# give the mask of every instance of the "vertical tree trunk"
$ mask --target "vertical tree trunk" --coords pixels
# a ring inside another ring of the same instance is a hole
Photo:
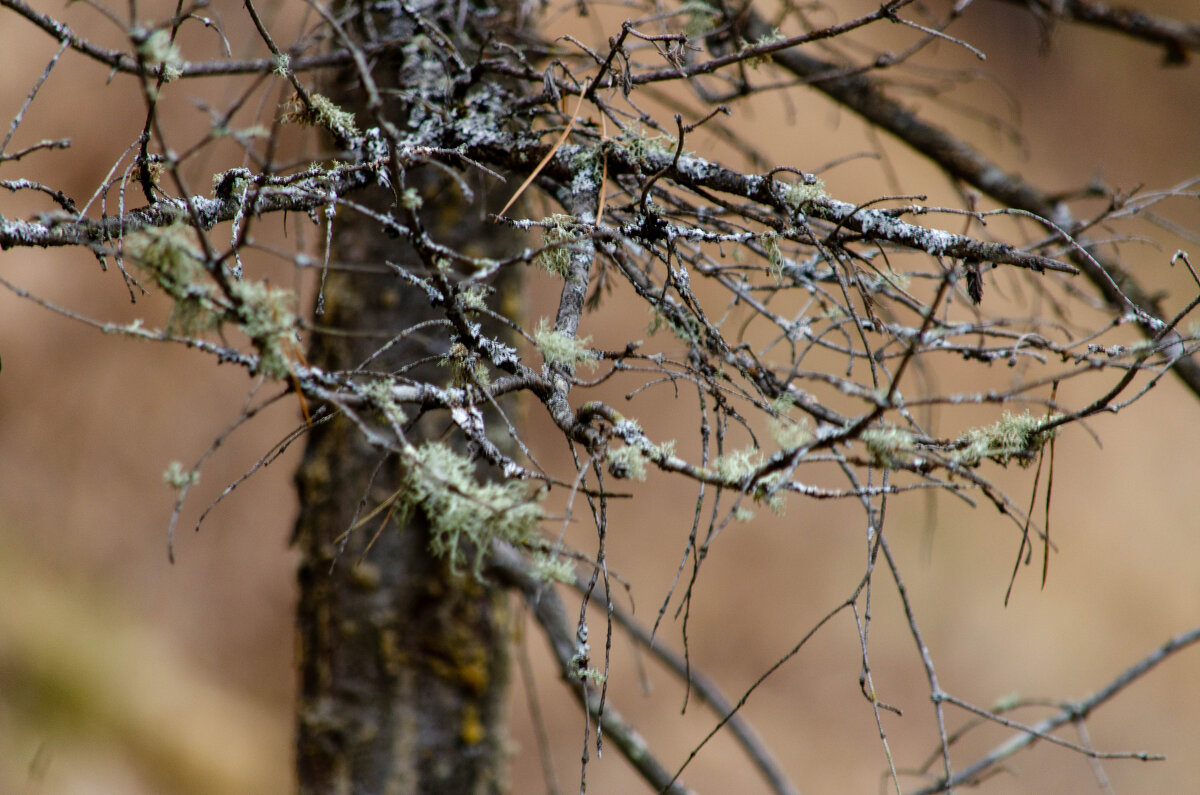
[[[468,575],[455,575],[428,550],[428,531],[418,511],[401,530],[381,515],[346,535],[365,498],[364,514],[391,495],[399,482],[393,461],[369,445],[349,422],[340,418],[314,427],[296,480],[302,507],[295,537],[302,554],[298,615],[299,697],[297,720],[297,769],[300,793],[490,793],[503,791],[503,697],[508,679],[505,593]],[[309,357],[311,364],[329,371],[357,368],[396,332],[441,315],[430,307],[427,298],[392,275],[330,272],[324,290],[325,311],[317,323],[366,335],[314,335]],[[428,229],[435,239],[461,250],[492,249],[504,244],[495,225],[485,223],[479,209],[465,206],[458,188],[444,177],[427,177],[423,185],[409,177],[425,197]],[[376,222],[343,209],[334,224],[332,261],[381,267],[387,260],[421,273],[410,250],[385,235]],[[449,346],[446,332],[437,326],[405,337],[369,366],[374,371],[394,371],[400,363],[444,356]],[[343,108],[361,113],[363,97],[352,70],[327,93]],[[381,61],[372,72],[385,90],[401,71],[398,61]],[[421,420],[411,432],[410,442],[442,434],[445,425]],[[384,214],[394,200],[390,191],[378,190],[367,202]],[[389,20],[376,26],[381,39],[408,20]]]

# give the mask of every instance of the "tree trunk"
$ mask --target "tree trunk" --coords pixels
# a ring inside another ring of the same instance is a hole
[[[417,510],[398,531],[396,518],[380,514],[351,532],[351,524],[394,493],[399,481],[394,458],[371,446],[350,422],[340,417],[314,427],[296,480],[302,507],[295,537],[303,558],[299,569],[297,767],[300,793],[490,793],[503,791],[503,700],[508,676],[506,595],[498,588],[467,574],[455,574],[428,550],[428,528]],[[326,370],[354,370],[400,330],[444,315],[431,308],[426,297],[382,267],[388,261],[422,274],[411,250],[385,235],[377,222],[343,209],[335,219],[331,261],[378,268],[378,273],[330,271],[324,289],[324,313],[316,318],[318,325],[365,334],[313,334],[309,363]],[[467,207],[454,183],[428,169],[407,178],[423,195],[427,228],[435,239],[460,250],[494,253],[505,245],[497,226],[486,222],[480,209]],[[437,325],[403,338],[370,364],[372,372],[394,372],[401,364],[430,359],[423,372],[449,381],[449,371],[435,364],[449,349],[448,332]],[[368,124],[355,71],[349,69],[328,92],[332,100]],[[377,60],[373,73],[382,91],[398,82],[401,70],[398,58]],[[409,442],[443,435],[445,426],[422,419],[408,433]],[[391,191],[376,190],[373,197],[355,196],[385,215],[394,201]],[[382,40],[409,21],[376,19],[375,34]],[[514,293],[513,276],[498,287],[501,299]]]

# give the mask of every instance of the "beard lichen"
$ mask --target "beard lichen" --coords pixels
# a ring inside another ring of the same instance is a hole
[[[956,461],[967,466],[977,466],[985,457],[1004,466],[1015,458],[1022,467],[1029,466],[1043,446],[1057,435],[1057,428],[1042,430],[1047,423],[1057,419],[1057,415],[1045,417],[1035,417],[1027,411],[1020,414],[1005,411],[997,423],[986,427],[968,429],[959,440],[960,448],[953,454]]]
[[[401,521],[418,508],[430,525],[430,551],[450,564],[452,572],[461,573],[467,562],[468,552],[472,550],[471,572],[477,577],[482,576],[482,565],[493,540],[501,540],[523,547],[534,540],[536,528],[544,516],[540,492],[532,494],[529,485],[519,481],[480,483],[475,477],[475,465],[470,459],[441,442],[426,442],[418,447],[408,447],[402,475],[403,481],[396,498]]]
[[[543,318],[534,332],[534,342],[547,364],[573,367],[579,364],[594,368],[597,363],[597,354],[588,348],[591,337],[579,338],[567,335],[552,328],[547,320]]]
[[[752,447],[741,449],[727,452],[717,457],[712,468],[714,472],[730,486],[737,487],[753,472],[762,464],[762,455],[760,451]]]
[[[534,256],[533,263],[554,275],[566,277],[570,264],[570,245],[580,237],[570,226],[576,221],[569,215],[555,214],[544,220],[549,224],[542,230],[543,248]]]
[[[297,324],[296,316],[292,308],[296,302],[294,294],[289,290],[270,287],[264,283],[236,281],[230,284],[231,293],[239,300],[236,323],[252,341],[259,352],[258,372],[269,378],[282,379],[289,375],[291,364],[291,351],[296,348],[295,331]]]
[[[609,447],[606,452],[605,458],[609,472],[615,477],[621,479],[633,479],[641,481],[646,480],[646,455],[641,448],[635,445],[626,444],[619,447]]]
[[[798,448],[808,444],[815,439],[811,424],[807,417],[797,421],[787,414],[795,402],[787,394],[773,402],[772,407],[775,415],[769,417],[767,421],[768,432],[772,439],[781,449],[790,450]]]
[[[910,432],[891,425],[885,425],[881,427],[865,429],[858,439],[866,446],[872,465],[889,469],[899,468],[910,462],[916,446],[916,440]]]
[[[296,298],[292,292],[259,282],[230,279],[224,293],[215,282],[194,242],[194,231],[182,222],[159,228],[150,227],[124,237],[123,256],[150,276],[174,302],[167,326],[168,333],[196,336],[219,329],[225,324],[235,325],[248,336],[260,353],[256,371],[270,378],[283,379],[289,374],[296,341],[294,336],[298,323],[295,312]]]
[[[193,229],[182,223],[176,223],[163,227],[148,227],[125,237],[122,243],[122,255],[152,277],[162,290],[173,299],[174,303],[167,329],[187,335],[193,335],[216,328],[221,322],[222,309],[216,288],[208,278],[206,268],[196,247]]]

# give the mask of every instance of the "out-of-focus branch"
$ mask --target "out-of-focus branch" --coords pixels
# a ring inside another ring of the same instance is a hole
[[[1181,65],[1187,63],[1192,52],[1200,52],[1200,22],[1186,22],[1147,13],[1137,9],[1080,0],[1004,0],[1002,1],[1025,8],[1041,20],[1051,23],[1061,20],[1093,26],[1139,40],[1164,47],[1164,64]]]
[[[950,177],[965,182],[1004,205],[1031,213],[1055,234],[1072,233],[1077,224],[1066,205],[1015,174],[1008,174],[962,140],[936,125],[923,120],[886,94],[882,86],[866,74],[846,75],[840,66],[793,49],[774,54],[776,63],[876,127],[894,135],[916,152],[933,161]],[[1144,288],[1120,265],[1091,251],[1074,248],[1070,254],[1071,260],[1097,288],[1109,306],[1122,315],[1129,314],[1129,303],[1156,319],[1164,315],[1159,299]],[[1193,357],[1185,356],[1174,362],[1173,371],[1196,396],[1200,399],[1200,365]],[[774,28],[754,11],[747,11],[744,24],[744,36],[751,41],[768,35]],[[1152,323],[1140,322],[1140,326],[1147,337],[1152,337],[1159,329]]]
[[[549,643],[551,650],[560,666],[562,677],[576,698],[594,720],[598,719],[601,703],[598,689],[586,687],[576,670],[575,663],[580,652],[579,644],[560,598],[552,586],[534,577],[528,564],[518,552],[508,545],[498,543],[493,545],[488,572],[509,587],[520,592]],[[672,775],[651,752],[644,739],[610,703],[604,703],[603,714],[605,736],[620,752],[644,780],[661,792],[684,795],[691,791],[674,780]]]
[[[57,40],[66,42],[71,49],[121,73],[157,77],[162,67],[151,67],[141,62],[133,55],[125,51],[100,47],[77,35],[65,24],[32,8],[22,0],[0,0],[0,8],[9,8]],[[268,73],[277,67],[277,60],[272,58],[235,60],[215,60],[199,62],[182,62],[178,64],[179,77],[219,77],[241,74],[251,75]],[[325,69],[350,63],[355,59],[349,50],[338,49],[327,52],[291,58],[288,62],[289,71],[296,73]],[[373,55],[396,48],[404,39],[391,39],[359,45],[359,49],[366,55]]]
[[[1067,723],[1086,719],[1091,712],[1118,694],[1121,690],[1139,680],[1160,663],[1172,655],[1200,641],[1200,627],[1173,637],[1153,652],[1124,671],[1107,685],[1081,701],[1063,704],[1060,713],[1024,729],[986,754],[977,761],[954,775],[950,781],[940,781],[936,785],[916,791],[910,795],[932,795],[976,782],[993,770],[1001,761],[1046,736],[1050,732]],[[1150,755],[1136,752],[1100,756],[1134,757],[1150,759]],[[995,715],[984,712],[985,718],[998,719]],[[1074,748],[1085,753],[1092,753],[1082,749]]]
[[[795,795],[797,789],[787,777],[778,761],[757,735],[752,725],[738,710],[738,705],[731,701],[713,681],[690,665],[682,656],[655,639],[647,629],[622,608],[613,606],[610,617],[639,644],[683,681],[706,704],[720,717],[774,792],[784,795]],[[585,583],[576,581],[576,591],[585,592]]]

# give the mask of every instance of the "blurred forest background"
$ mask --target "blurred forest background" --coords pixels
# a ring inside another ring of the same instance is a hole
[[[160,476],[172,459],[190,466],[237,416],[253,383],[241,370],[218,367],[198,353],[109,337],[0,290],[0,793],[282,793],[291,790],[294,555],[287,545],[297,509],[290,479],[301,449],[297,444],[235,491],[192,533],[199,512],[301,420],[295,400],[282,401],[229,438],[206,466],[182,516],[174,566],[167,562],[165,533],[174,498]],[[1008,608],[1002,602],[1020,537],[990,506],[972,511],[948,497],[903,496],[889,501],[889,535],[905,566],[919,619],[945,687],[984,705],[1008,696],[1082,699],[1171,636],[1200,622],[1200,503],[1196,490],[1200,405],[1169,377],[1129,411],[1089,421],[1103,447],[1075,427],[1058,439],[1051,532],[1058,546],[1044,591],[1036,567],[1021,570]],[[921,63],[980,72],[928,111],[998,161],[1051,190],[1069,190],[1099,178],[1110,186],[1164,188],[1200,173],[1200,63],[1164,69],[1160,50],[1062,24],[1046,44],[1034,19],[1017,4],[979,0],[951,32],[988,53],[983,64],[952,44],[933,45]],[[862,565],[862,512],[855,504],[793,500],[783,519],[768,514],[724,531],[700,579],[689,632],[693,661],[735,698],[851,590]],[[877,792],[887,770],[870,709],[858,690],[858,649],[851,621],[839,620],[756,691],[744,711],[805,792]],[[831,196],[861,202],[886,193],[928,193],[930,203],[958,204],[948,185],[929,167],[812,92],[795,88],[787,96],[737,105],[730,126],[776,162],[812,170],[851,153],[883,151],[888,159],[859,158],[823,173]],[[134,83],[68,51],[28,113],[10,150],[44,138],[71,136],[73,149],[0,166],[0,178],[34,176],[86,198],[142,127],[144,108]],[[1098,749],[1163,752],[1165,762],[1112,761],[1103,766],[1116,792],[1185,792],[1200,783],[1200,657],[1194,649],[1172,659],[1090,718],[1090,740]],[[630,581],[639,617],[652,620],[684,548],[696,494],[653,476],[634,490],[654,499],[620,503],[608,546],[611,567]],[[133,304],[117,272],[102,273],[86,251],[0,252],[0,276],[39,296],[105,320],[163,319],[167,306],[155,297]],[[873,660],[880,697],[906,711],[886,722],[898,759],[917,759],[936,750],[927,684],[894,598],[879,589]],[[682,688],[618,642],[612,677],[624,710],[668,762],[679,763],[716,718],[696,704],[681,719]],[[532,665],[560,785],[574,790],[584,727],[537,635],[517,643]],[[12,118],[57,45],[12,14],[0,13],[0,121]],[[1015,757],[984,792],[1075,792],[1091,781],[1085,757],[1044,744]],[[683,781],[705,793],[754,792],[761,784],[732,744],[719,735],[687,770]],[[546,791],[518,663],[512,693],[513,793]],[[1163,248],[1128,243],[1126,253],[1143,283],[1173,290],[1172,312],[1192,293],[1186,271],[1167,267],[1174,249],[1200,246],[1157,232]],[[658,391],[632,402],[631,411],[660,439],[694,436],[695,417]],[[619,292],[584,327],[600,347],[616,348],[646,327],[645,310],[622,311]],[[548,29],[600,46],[626,14],[618,7],[578,20],[571,5],[548,16]],[[221,21],[236,58],[263,54],[237,3],[217,2],[206,13]],[[43,6],[103,45],[120,46],[119,33],[87,6]],[[589,767],[589,789],[599,793],[641,791],[615,752]],[[192,81],[173,90],[221,104],[234,93],[219,81]],[[531,274],[530,317],[552,312],[556,286]],[[184,55],[194,61],[216,55],[213,34],[196,27],[183,40]],[[30,195],[4,193],[0,213],[11,218],[50,208]],[[1138,0],[1141,9],[1194,20],[1194,1]],[[1032,471],[1014,469],[996,476],[1023,505],[1032,487]],[[988,727],[966,740],[961,760],[998,743],[1007,733]],[[996,419],[996,408],[976,408],[946,420],[947,431]],[[1165,207],[1169,219],[1200,231],[1200,205]],[[955,111],[955,104],[989,110],[1024,137]],[[1001,279],[986,300],[1026,300],[1026,287]],[[320,234],[304,218],[290,218],[285,246]],[[177,128],[208,123],[204,110],[179,102]],[[688,145],[719,160],[722,142],[701,130]],[[278,281],[312,295],[312,283],[281,266]],[[934,375],[945,389],[967,374],[952,365]],[[285,42],[288,23],[282,3],[272,18]],[[678,626],[667,622],[659,638],[678,647]],[[987,373],[1002,387],[1013,375],[999,365]],[[590,548],[588,527],[579,526],[570,539]],[[928,73],[929,82],[946,86],[950,73]],[[641,663],[652,688],[639,696]]]

